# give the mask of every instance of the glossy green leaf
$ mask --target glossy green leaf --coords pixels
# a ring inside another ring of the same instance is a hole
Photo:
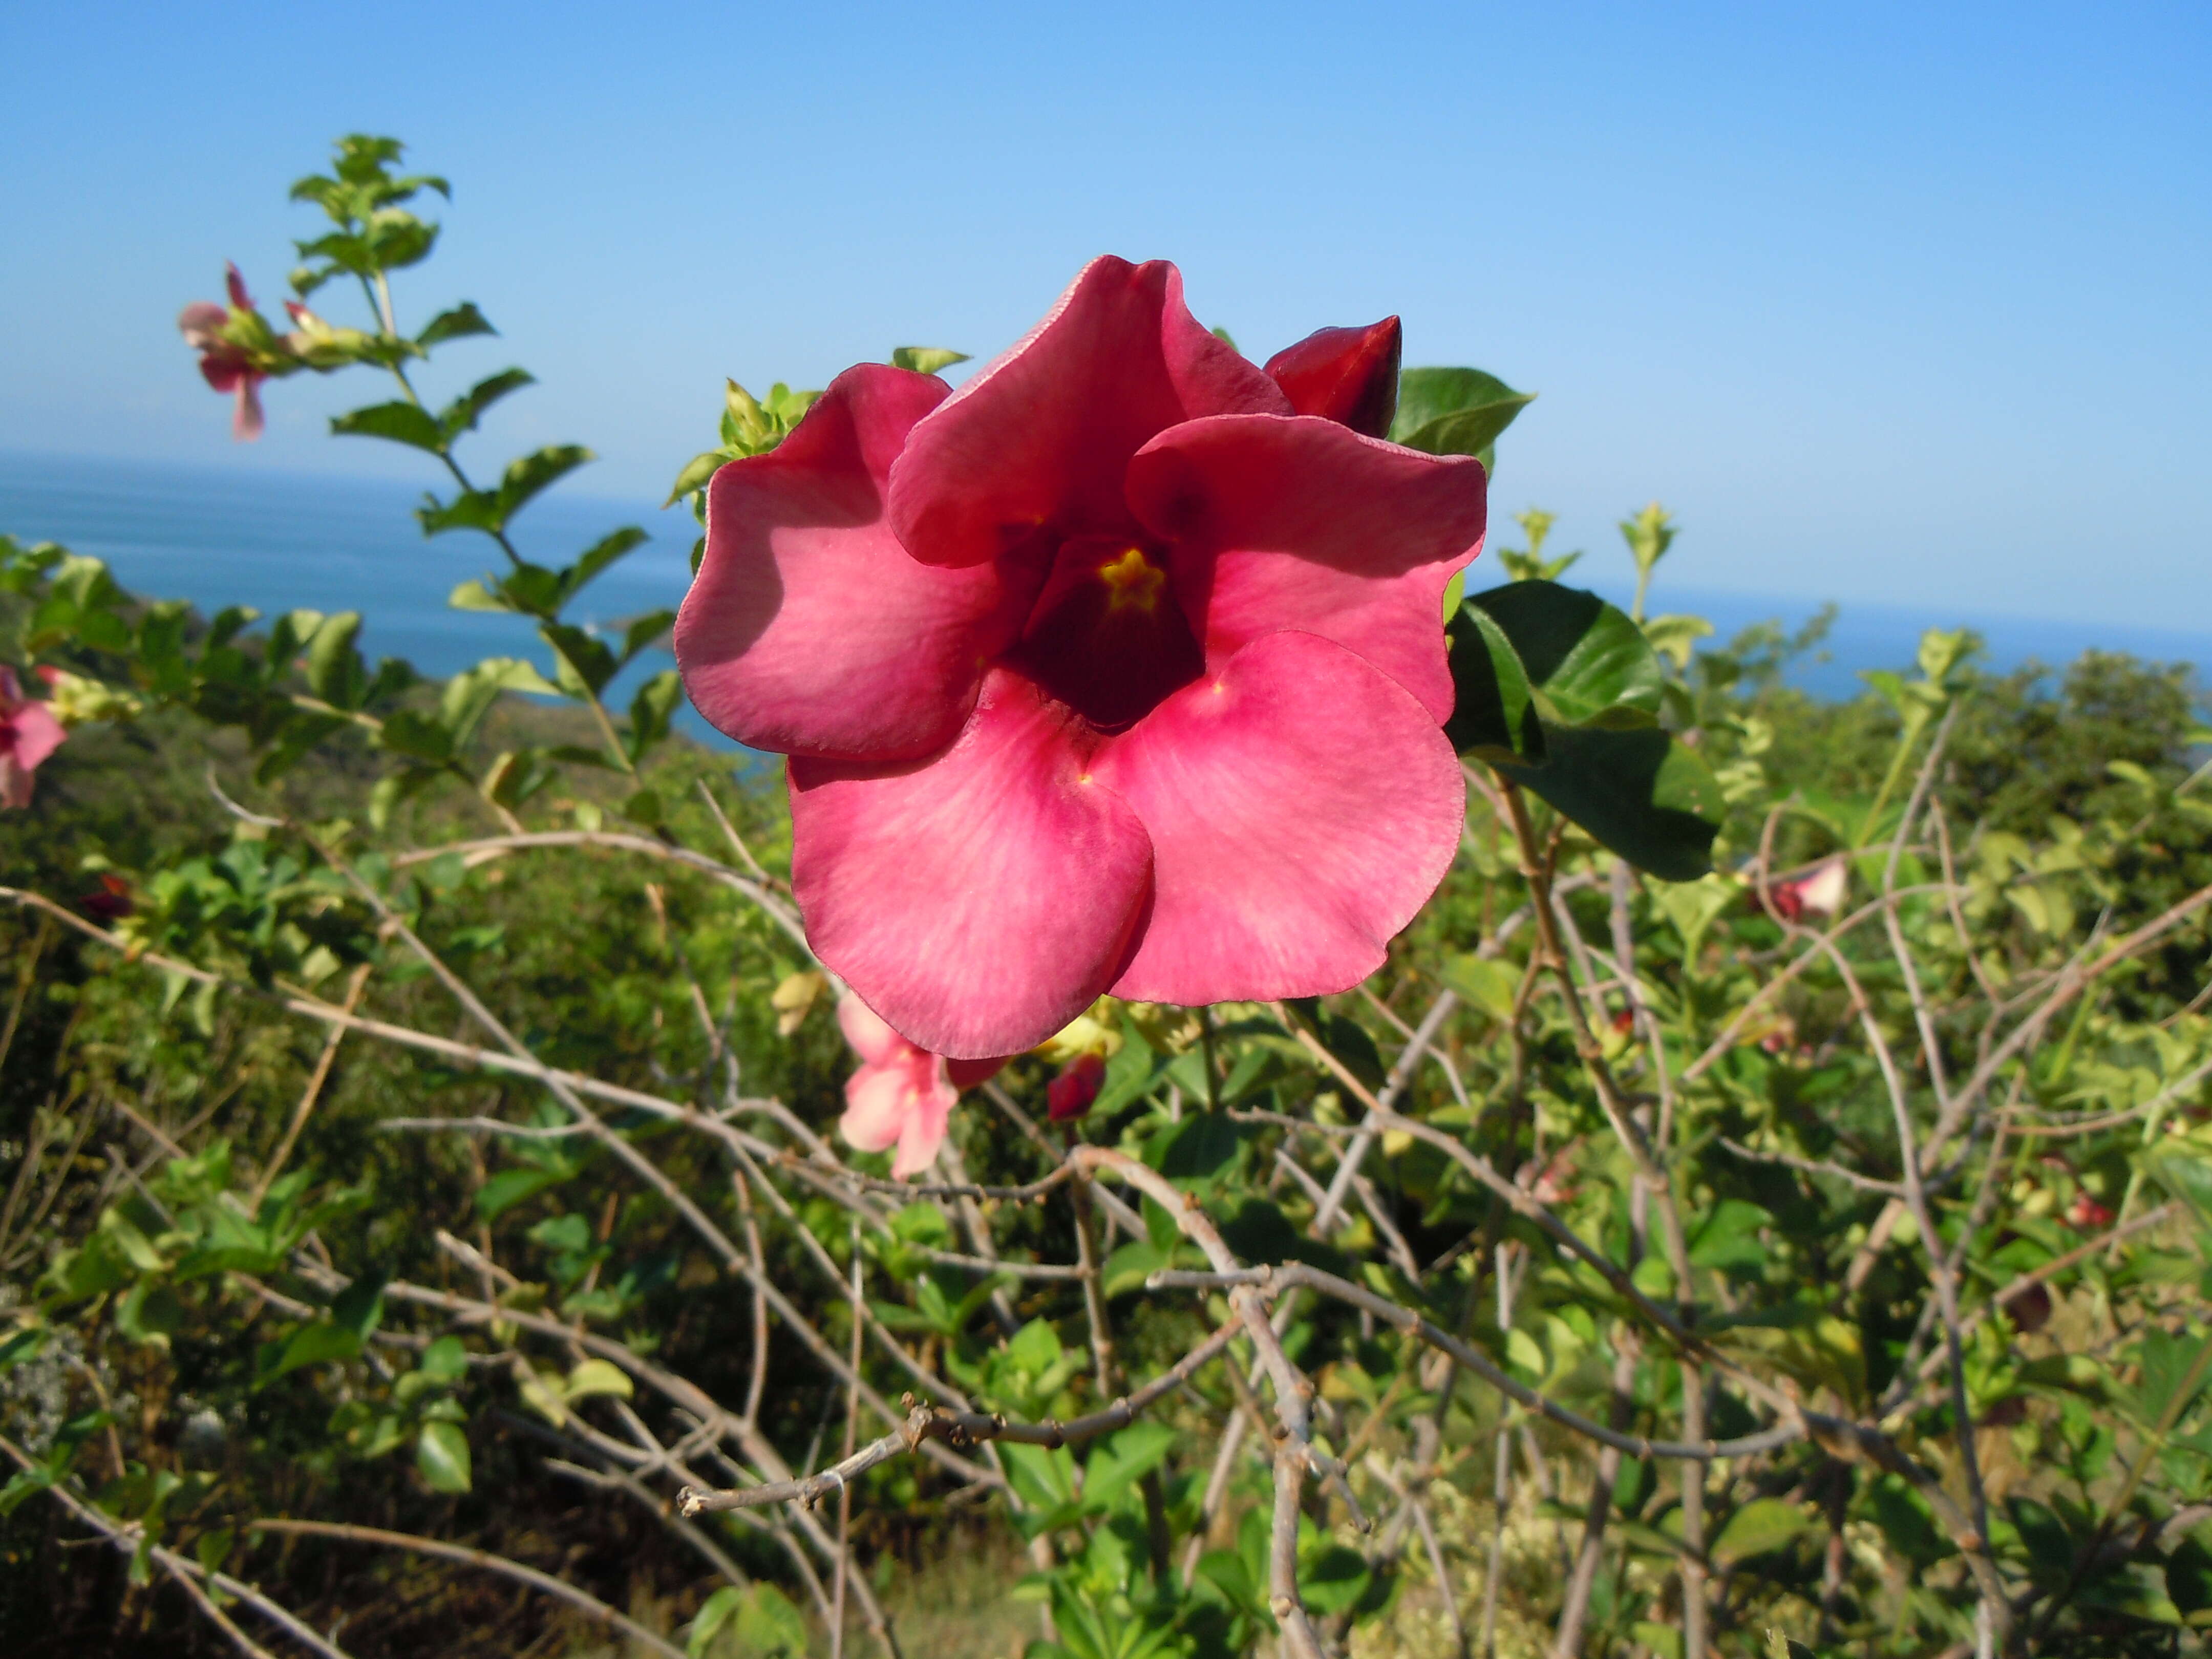
[[[1503,627],[1486,609],[1463,604],[1449,635],[1450,666],[1455,687],[1455,710],[1444,730],[1456,751],[1486,760],[1540,763],[1547,752],[1534,694],[1524,666]]]
[[[1723,819],[1726,802],[1717,781],[1701,760],[1663,732],[1654,729],[1627,731],[1560,727],[1547,730],[1547,757],[1542,766],[1499,766],[1500,772],[1538,795],[1608,848],[1652,875],[1671,881],[1694,881],[1711,871],[1711,848]]]
[[[1547,725],[1647,727],[1656,723],[1664,680],[1656,653],[1642,631],[1625,613],[1586,591],[1541,580],[1513,583],[1471,596],[1468,605],[1492,618],[1513,645]]]
[[[1397,409],[1389,430],[1390,441],[1433,454],[1482,455],[1536,394],[1517,392],[1493,375],[1473,368],[1422,368],[1406,370],[1401,376]]]

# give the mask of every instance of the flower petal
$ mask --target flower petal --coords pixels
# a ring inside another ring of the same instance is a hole
[[[1328,418],[1363,434],[1378,439],[1386,436],[1395,410],[1402,343],[1401,322],[1395,315],[1367,328],[1323,328],[1278,354],[1266,363],[1264,371],[1283,388],[1297,413]]]
[[[856,996],[848,994],[839,1000],[836,1013],[840,1029],[865,1066],[882,1066],[917,1050]]]
[[[1187,687],[1100,753],[1094,773],[1135,810],[1154,846],[1154,898],[1146,929],[1113,995],[1184,1005],[1332,994],[1354,986],[1382,963],[1389,939],[1408,923],[1441,880],[1456,850],[1464,818],[1464,780],[1449,744],[1428,712],[1397,684],[1342,647],[1306,633],[1284,632],[1261,637],[1233,656],[1219,673]]]
[[[908,1047],[902,1058],[885,1066],[865,1066],[847,1082],[848,1109],[838,1124],[841,1136],[860,1151],[877,1152],[897,1145],[892,1175],[900,1179],[929,1166],[944,1139],[950,1111],[957,1097],[939,1058]]]
[[[258,388],[264,376],[249,369],[239,371],[236,380],[233,429],[234,441],[251,441],[258,439],[264,431],[264,417]]]
[[[946,1134],[950,1111],[956,1098],[948,1085],[941,1090],[917,1098],[901,1133],[890,1171],[892,1178],[903,1180],[926,1171],[934,1162]]]
[[[1128,501],[1147,529],[1175,544],[1170,567],[1183,611],[1203,641],[1210,672],[1256,637],[1280,629],[1300,629],[1335,641],[1365,659],[1416,696],[1439,723],[1449,716],[1454,702],[1441,622],[1441,595],[1452,574],[1480,551],[1487,483],[1480,462],[1467,457],[1434,457],[1358,434],[1339,423],[1309,416],[1231,416],[1192,422],[1164,433],[1139,453],[1128,469]]]
[[[44,763],[64,740],[66,733],[58,719],[42,704],[26,701],[6,717],[11,740],[5,745],[15,759],[27,772]]]
[[[778,449],[722,466],[709,483],[707,550],[675,624],[673,645],[691,701],[713,725],[744,743],[769,750],[870,761],[914,759],[951,742],[969,714],[986,658],[1012,640],[1042,578],[991,566],[951,572],[918,564],[884,522],[883,484],[913,424],[947,395],[938,379],[870,364],[841,374]]]
[[[1130,523],[1122,495],[1123,471],[1129,456],[1158,432],[1194,416],[1243,411],[1286,412],[1288,400],[1264,373],[1197,323],[1183,303],[1182,278],[1174,265],[1159,260],[1138,265],[1106,255],[1088,265],[1029,337],[979,373],[917,427],[891,473],[889,517],[904,546],[924,562],[953,568],[987,562],[1035,539],[1116,532]]]
[[[791,763],[794,889],[811,941],[823,963],[900,1033],[926,1050],[962,1060],[1002,1056],[1026,1049],[1056,1031],[1095,1000],[1119,969],[1150,890],[1150,847],[1133,812],[1084,775],[1073,716],[1018,675],[995,668],[985,680],[973,718],[951,746],[924,762],[878,767],[797,758]]]

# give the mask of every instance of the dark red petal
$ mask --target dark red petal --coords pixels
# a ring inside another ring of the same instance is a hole
[[[1285,392],[1296,413],[1325,417],[1370,437],[1386,437],[1396,407],[1402,338],[1400,319],[1394,315],[1366,328],[1324,327],[1269,359],[1264,370]]]

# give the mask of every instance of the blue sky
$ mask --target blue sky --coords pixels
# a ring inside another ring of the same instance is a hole
[[[456,185],[440,255],[401,285],[404,313],[474,298],[505,335],[449,354],[456,381],[520,362],[543,382],[489,422],[483,460],[555,439],[589,441],[604,458],[573,489],[653,498],[710,432],[722,376],[817,385],[848,362],[914,342],[989,354],[1017,337],[1093,252],[1177,259],[1197,311],[1261,357],[1316,325],[1404,315],[1410,362],[1472,362],[1543,394],[1505,441],[1493,499],[1498,520],[1533,501],[1562,514],[1556,542],[1620,563],[1611,522],[1656,495],[1681,520],[1675,580],[1740,593],[2212,629],[2212,14],[2201,6],[1752,6],[887,5],[114,4],[1,9],[0,218],[0,447],[287,470],[410,472],[415,457],[324,434],[325,414],[382,395],[365,380],[273,386],[270,438],[240,450],[173,331],[180,303],[216,295],[228,256],[272,306],[311,214],[283,197],[343,130],[393,132]]]

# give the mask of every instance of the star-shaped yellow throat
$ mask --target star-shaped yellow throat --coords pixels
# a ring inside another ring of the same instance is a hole
[[[1098,567],[1097,575],[1109,590],[1109,615],[1133,608],[1149,613],[1156,609],[1167,579],[1165,571],[1151,562],[1141,550],[1133,546],[1127,549],[1115,559]]]

